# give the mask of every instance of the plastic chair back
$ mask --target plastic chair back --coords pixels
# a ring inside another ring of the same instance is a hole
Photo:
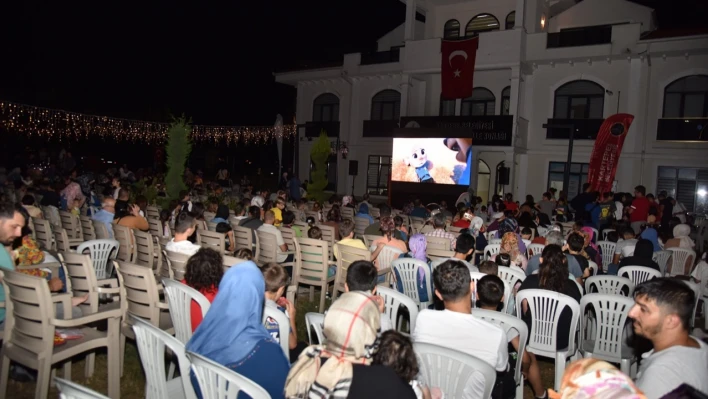
[[[506,283],[513,287],[518,283],[520,283],[524,281],[526,277],[525,273],[518,270],[507,267],[499,267],[497,275]]]
[[[399,258],[392,261],[392,267],[396,275],[400,280],[403,290],[403,294],[409,297],[417,304],[420,309],[427,308],[428,304],[433,301],[431,281],[431,272],[427,263],[417,259],[411,258]],[[418,282],[419,274],[422,269],[425,279],[425,286],[428,297],[428,302],[421,302],[419,295],[419,287]]]
[[[312,312],[308,312],[305,316],[305,320],[307,328],[308,339],[309,345],[314,345],[311,335],[311,331],[314,330],[317,340],[318,344],[323,345],[325,344],[325,340],[323,332],[324,314],[320,313]]]
[[[293,251],[296,249],[295,248],[293,240],[296,236],[295,232],[292,228],[283,226],[282,226],[278,228],[280,231],[284,241],[288,248],[288,251]]]
[[[93,240],[97,239],[96,232],[94,228],[92,219],[90,217],[81,215],[79,216],[80,224],[82,231],[84,241],[85,240]]]
[[[278,247],[276,237],[274,234],[260,230],[256,230],[256,235],[258,239],[259,256],[254,258],[259,264],[263,264],[273,262],[277,263],[277,257]]]
[[[363,236],[365,233],[365,229],[371,224],[369,219],[367,218],[356,216],[357,217],[353,217],[353,219],[355,227],[354,231],[356,236]]]
[[[533,243],[527,246],[527,250],[529,258],[536,255],[540,255],[545,247],[544,245],[540,244],[533,244]]]
[[[278,324],[279,334],[279,343],[287,360],[289,361],[289,344],[290,322],[287,316],[281,310],[265,305],[263,312],[263,323],[265,324],[267,319],[270,318]]]
[[[109,398],[77,383],[66,380],[58,377],[54,377],[54,381],[56,384],[57,388],[60,392],[59,395],[60,399],[109,399]]]
[[[234,230],[234,236],[236,243],[236,249],[245,248],[253,251],[253,259],[258,259],[259,255],[259,249],[257,243],[257,237],[252,229],[246,227],[238,226],[232,226]]]
[[[113,239],[110,235],[108,229],[104,223],[94,220],[92,220],[92,222],[96,236],[96,239]]]
[[[35,237],[36,240],[44,250],[56,250],[55,240],[50,222],[46,219],[34,218],[33,222]]]
[[[595,313],[595,319],[588,318],[588,322],[594,319],[594,326],[593,331],[596,331],[592,353],[592,357],[611,362],[620,363],[622,359],[623,334],[629,311],[634,305],[634,300],[623,296],[602,294],[589,294],[582,297],[580,304],[580,310],[581,314],[585,314],[586,308],[591,305]],[[580,339],[582,344],[584,333],[587,326],[584,326],[585,318],[581,317]]]
[[[188,260],[190,256],[185,254],[168,250],[165,250],[165,257],[172,274],[173,274],[175,280],[180,281],[184,278],[184,275],[186,271],[186,265]]]
[[[621,268],[620,267],[618,275],[620,276],[629,278],[635,286],[640,284],[648,280],[655,278],[662,278],[661,272],[648,267],[640,266],[625,266]]]
[[[630,296],[634,289],[635,285],[629,278],[610,275],[599,275],[588,277],[585,281],[585,290],[587,294],[594,293],[609,295],[613,295]]]
[[[225,241],[225,235],[226,234],[208,230],[201,230],[199,236],[199,240],[197,244],[205,248],[210,248],[215,250],[223,256],[225,253],[226,248]]]
[[[371,257],[371,253],[367,250],[341,244],[335,244],[337,256],[336,265],[337,263],[337,268],[334,287],[332,297],[332,301],[336,300],[339,292],[344,292],[345,288],[344,285],[346,281],[346,276],[348,268],[353,262],[361,260],[369,261]]]
[[[379,253],[377,258],[378,262],[378,275],[380,276],[384,275],[388,277],[391,271],[391,266],[393,261],[403,254],[403,251],[395,247],[386,245]]]
[[[178,396],[192,399],[197,398],[190,379],[190,362],[186,355],[184,343],[167,333],[152,325],[147,321],[133,316],[131,321],[145,375],[145,398],[168,398]],[[168,381],[164,361],[167,347],[177,358],[180,370],[180,376]],[[175,392],[175,385],[181,386],[181,392]]]
[[[518,291],[516,298],[516,306],[517,316],[522,314],[522,303],[525,299],[528,304],[528,310],[531,314],[532,321],[528,346],[528,350],[538,355],[555,358],[557,351],[556,346],[558,337],[556,329],[563,309],[567,306],[572,312],[571,322],[569,330],[569,345],[568,352],[573,353],[575,349],[575,333],[580,313],[579,304],[572,297],[549,290],[537,289]]]
[[[416,320],[419,312],[417,304],[409,297],[393,289],[387,287],[383,285],[378,285],[376,291],[376,293],[382,297],[384,301],[384,312],[391,322],[391,325],[400,331],[401,328],[400,323],[398,323],[400,307],[405,307],[408,311],[410,319],[410,327],[409,331],[415,331]]]
[[[509,326],[514,329],[519,333],[519,345],[514,377],[517,384],[521,386],[519,390],[517,387],[517,398],[523,397],[523,378],[521,373],[522,369],[522,362],[528,336],[528,328],[524,321],[516,317],[500,312],[482,309],[473,309],[473,316],[497,324],[504,326]],[[518,395],[518,391],[521,391],[521,395]]]
[[[120,245],[118,250],[117,259],[124,262],[132,262],[135,257],[134,235],[131,228],[119,225],[117,223],[113,223],[112,225],[114,233],[114,239],[118,241]]]
[[[175,331],[175,337],[185,346],[193,334],[192,328],[191,311],[191,305],[192,301],[196,302],[200,307],[203,318],[209,309],[211,304],[205,296],[195,289],[175,280],[163,278],[162,281],[169,308],[170,314]]]
[[[430,249],[451,250],[451,241],[448,237],[443,237],[425,236],[427,244],[427,248]]]
[[[448,250],[432,249],[428,249],[427,252],[428,257],[433,261],[439,260],[443,261],[453,257],[455,253],[454,251]]]
[[[598,241],[597,244],[601,251],[602,257],[602,263],[606,266],[612,264],[615,251],[616,247],[616,243],[609,241]]]
[[[490,398],[496,379],[496,372],[493,367],[482,360],[470,355],[437,345],[415,342],[414,347],[415,353],[419,359],[420,375],[427,386],[438,387],[448,398],[467,398],[471,397]],[[475,388],[479,374],[481,373],[484,383],[483,393],[480,397]]]
[[[120,250],[120,243],[116,240],[104,239],[87,241],[77,247],[77,253],[82,253],[88,249],[94,267],[96,272],[96,279],[101,280],[110,278],[113,274],[113,265],[112,260],[115,259]]]
[[[672,277],[680,275],[686,276],[690,275],[694,263],[696,259],[696,252],[692,250],[684,248],[668,248],[672,253],[670,266],[666,273]]]
[[[187,352],[187,356],[191,362],[191,368],[197,378],[202,399],[236,399],[241,391],[248,395],[253,399],[271,399],[266,390],[251,380],[207,358],[192,352]]]
[[[490,244],[485,247],[483,252],[484,260],[489,260],[492,256],[497,254],[500,253],[500,244]]]
[[[50,223],[52,228],[63,228],[61,219],[59,214],[59,210],[57,207],[49,205],[51,206],[42,206],[41,208],[44,216]]]
[[[668,263],[669,259],[670,259],[673,252],[667,250],[658,251],[653,253],[652,259],[658,264],[662,274],[662,276],[665,276]]]
[[[158,207],[154,206],[148,205],[146,209],[146,218],[149,219],[155,219],[159,220],[160,218],[160,211]]]

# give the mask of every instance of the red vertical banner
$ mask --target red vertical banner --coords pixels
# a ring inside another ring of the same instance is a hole
[[[617,168],[623,144],[628,131],[635,116],[628,114],[616,114],[607,118],[601,126],[597,136],[590,160],[588,175],[588,180],[593,191],[597,191],[603,193],[611,191]]]
[[[471,39],[450,41],[444,39],[441,44],[441,54],[442,52],[441,69],[442,99],[449,99],[466,98],[472,96],[474,70],[476,58],[476,53],[479,41],[479,36]]]

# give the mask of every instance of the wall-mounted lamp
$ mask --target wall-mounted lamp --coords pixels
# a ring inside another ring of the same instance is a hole
[[[545,29],[546,20],[546,16],[542,14],[540,22],[540,27],[541,25],[542,30]]]

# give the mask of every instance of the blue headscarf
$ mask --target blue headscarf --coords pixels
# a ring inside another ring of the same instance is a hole
[[[652,228],[647,228],[641,233],[640,237],[651,242],[653,246],[653,250],[654,252],[661,251],[662,249],[658,241],[658,234],[656,230]]]
[[[186,346],[187,350],[200,354],[223,365],[237,362],[248,356],[260,340],[272,340],[262,323],[264,300],[265,283],[261,271],[251,260],[232,267],[224,275],[220,283],[218,293],[205,317]]]
[[[363,204],[360,204],[358,213],[360,214],[369,215],[369,209],[367,204],[365,203],[361,203]]]

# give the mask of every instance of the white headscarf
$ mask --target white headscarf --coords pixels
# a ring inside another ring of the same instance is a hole
[[[691,231],[691,227],[687,224],[679,224],[674,227],[673,232],[674,238],[679,239],[680,241],[679,248],[694,249],[695,245],[693,241],[689,236]]]

